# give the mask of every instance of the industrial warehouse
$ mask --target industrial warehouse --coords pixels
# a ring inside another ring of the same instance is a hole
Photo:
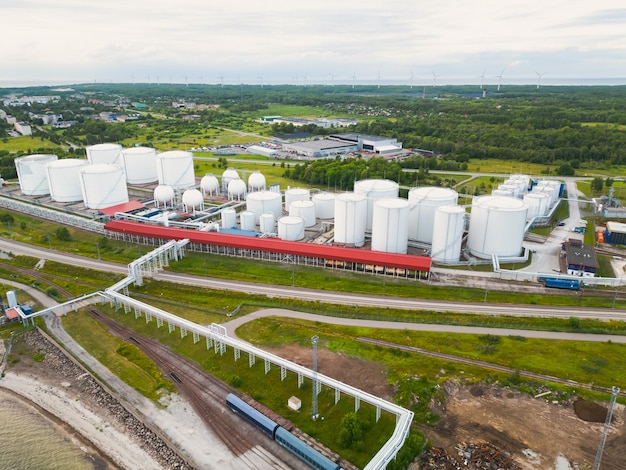
[[[228,168],[219,176],[208,174],[196,180],[192,152],[177,150],[161,152],[145,147],[123,148],[119,145],[106,143],[87,147],[87,159],[59,159],[54,155],[31,155],[15,159],[20,189],[6,190],[7,195],[42,206],[57,208],[103,222],[109,236],[130,238],[143,243],[159,244],[168,239],[190,238],[192,250],[258,259],[420,279],[428,278],[432,262],[451,265],[499,262],[524,259],[527,255],[522,242],[529,227],[546,221],[556,206],[563,189],[562,183],[554,180],[534,181],[527,175],[512,175],[488,196],[474,197],[470,205],[458,205],[459,195],[454,189],[439,187],[409,188],[407,198],[399,197],[400,187],[395,181],[380,179],[355,181],[353,191],[336,193],[302,188],[288,188],[282,191],[276,185],[268,186],[265,176],[259,171],[248,172],[247,181],[234,168]],[[367,136],[340,135],[344,141],[356,145],[392,144]]]

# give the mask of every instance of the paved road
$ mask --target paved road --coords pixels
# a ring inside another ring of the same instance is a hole
[[[605,320],[617,320],[626,321],[626,311],[618,309],[545,306],[461,302],[355,294],[290,287],[286,287],[218,279],[167,272],[160,272],[153,276],[157,280],[208,288],[262,295],[281,298],[296,298],[307,301],[318,301],[333,304],[368,306],[414,310],[430,310],[440,312],[453,312],[516,316],[568,318],[574,316],[582,318],[593,318]],[[52,251],[5,239],[0,239],[0,250],[58,261],[97,270],[127,274],[127,266]]]

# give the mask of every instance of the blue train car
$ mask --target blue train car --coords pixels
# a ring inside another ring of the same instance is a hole
[[[275,435],[275,440],[281,445],[305,462],[311,467],[318,470],[341,470],[340,466],[316,450],[309,446],[291,433],[279,426],[276,430]]]
[[[226,402],[233,412],[238,413],[248,421],[274,440],[276,430],[279,426],[278,424],[261,413],[233,394],[228,394]]]
[[[564,289],[577,290],[580,288],[581,282],[578,280],[561,279],[553,278],[548,278],[544,280],[545,287],[558,288]]]

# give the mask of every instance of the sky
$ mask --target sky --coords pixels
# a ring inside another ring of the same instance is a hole
[[[180,0],[0,0],[3,43],[0,54],[0,86],[9,82],[67,83],[98,82],[245,84],[278,83],[312,84],[317,83],[403,83],[418,86],[451,83],[544,83],[590,79],[606,79],[626,85],[626,4],[621,0],[443,0],[429,2],[410,0],[369,1],[365,0]]]

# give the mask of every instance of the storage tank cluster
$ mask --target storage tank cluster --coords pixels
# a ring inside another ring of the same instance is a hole
[[[435,187],[421,187],[411,189],[408,194],[408,200],[410,205],[409,218],[409,239],[423,243],[431,244],[433,241],[433,233],[435,212],[437,207],[443,206],[456,205],[458,201],[458,193],[454,190],[449,188]]]
[[[517,174],[515,175],[511,175],[502,183],[498,185],[498,188],[492,191],[492,196],[509,196],[509,194],[514,197],[521,198],[528,192],[530,181],[530,175]]]
[[[382,199],[389,199],[398,198],[399,194],[399,185],[394,181],[382,179],[368,179],[354,182],[354,193],[363,196],[365,199],[367,204],[366,213],[366,231],[372,231],[373,211],[375,201]]]

